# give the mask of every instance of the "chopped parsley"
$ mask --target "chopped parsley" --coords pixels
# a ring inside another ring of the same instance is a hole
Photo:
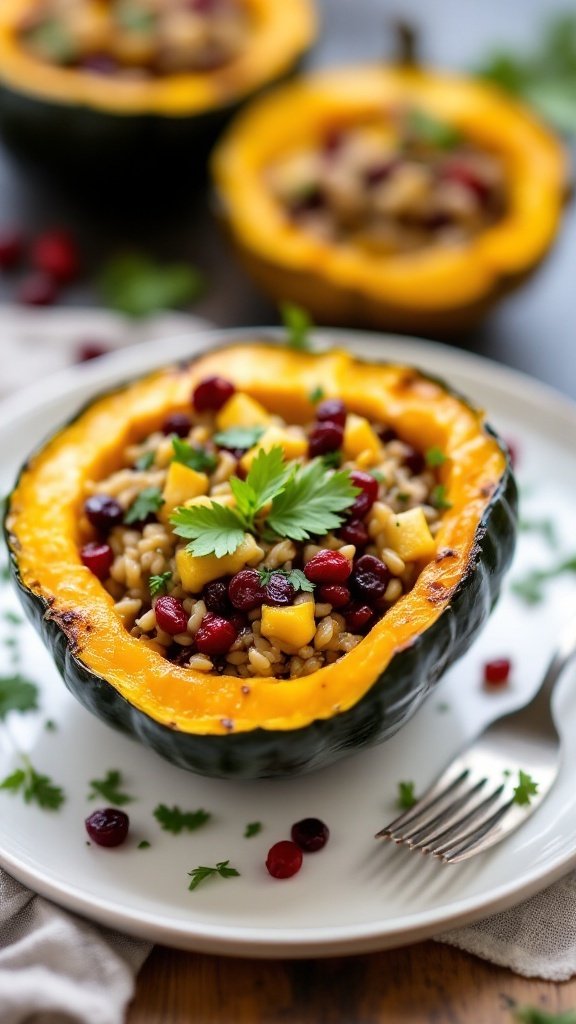
[[[544,583],[565,573],[576,573],[576,555],[562,560],[549,568],[531,570],[523,577],[513,582],[511,588],[514,594],[531,606],[542,602],[545,596]]]
[[[323,400],[325,396],[325,390],[321,385],[317,385],[310,391],[309,395],[309,399],[312,404],[316,404]]]
[[[10,579],[10,569],[9,564],[6,564],[1,567],[0,572],[0,579],[6,582]]]
[[[146,849],[150,848],[150,842],[146,840],[142,840],[138,843],[137,848],[140,849]]]
[[[440,713],[445,713],[450,710],[450,705],[446,702],[439,702],[436,707],[436,710]]]
[[[343,454],[339,449],[320,456],[322,463],[326,469],[337,469],[341,466],[343,459]]]
[[[244,831],[244,838],[251,838],[257,835],[261,832],[263,827],[261,822],[258,821],[247,824]]]
[[[224,878],[237,877],[241,874],[234,868],[229,867],[229,860],[219,862],[213,867],[200,866],[193,869],[189,874],[191,881],[188,887],[190,891],[194,890],[201,884],[208,879],[217,876]]]
[[[3,612],[3,617],[6,622],[10,624],[17,625],[21,625],[24,621],[22,617],[18,614],[11,610],[7,610]]]
[[[212,815],[203,809],[199,809],[195,811],[182,811],[177,805],[170,808],[167,805],[161,804],[154,809],[154,816],[159,823],[162,829],[175,834],[179,834],[183,831],[194,831],[201,827],[211,819]]]
[[[155,451],[151,450],[144,453],[138,457],[134,465],[136,470],[144,472],[151,468],[155,461],[156,455]]]
[[[51,719],[47,719],[44,724],[45,731],[50,732],[56,732],[58,727],[55,721]]]
[[[431,468],[435,468],[441,466],[446,462],[447,458],[446,456],[438,446],[433,446],[426,451],[425,457],[426,465]]]
[[[531,797],[537,794],[539,784],[528,774],[520,770],[518,776],[519,779],[518,784],[514,789],[514,802],[520,805],[529,805],[531,802]]]
[[[539,1008],[531,1007],[518,1007],[513,1012],[513,1019],[520,1024],[576,1024],[576,1010],[568,1010],[557,1014],[548,1012]]]
[[[23,713],[38,709],[38,687],[33,682],[18,674],[11,676],[0,677],[0,721],[4,720],[9,712],[15,711]]]
[[[308,592],[312,593],[315,588],[315,584],[308,580],[303,571],[298,569],[287,570],[281,569],[276,569],[258,568],[257,570],[262,587],[265,587],[270,581],[273,576],[280,575],[286,578],[291,584],[296,591]]]
[[[172,571],[166,571],[159,575],[153,575],[149,577],[149,589],[151,597],[154,597],[166,591],[168,584],[172,578]]]
[[[121,773],[117,770],[109,770],[104,779],[94,779],[90,780],[91,791],[88,795],[88,799],[93,799],[97,796],[101,796],[110,803],[117,806],[122,806],[133,801],[134,798],[120,789],[123,782]]]
[[[157,487],[149,487],[143,489],[126,512],[124,516],[124,523],[128,525],[145,521],[151,515],[155,515],[164,503],[161,490]]]
[[[202,448],[194,446],[174,435],[172,438],[172,442],[174,454],[172,461],[182,464],[198,472],[205,472],[212,473],[217,465],[217,458]]]
[[[446,496],[447,492],[446,486],[442,484],[437,484],[432,490],[430,499],[432,506],[439,510],[444,510],[452,508],[452,503],[448,501]]]
[[[188,304],[199,296],[204,286],[202,275],[188,263],[160,264],[141,254],[134,253],[117,256],[105,267],[100,279],[100,287],[103,299],[109,307],[134,318],[146,317],[160,311]]]
[[[236,449],[247,450],[256,445],[265,432],[265,428],[260,425],[253,426],[236,426],[219,432],[214,435],[214,441],[219,447],[223,447],[227,449]]]
[[[453,149],[463,140],[459,129],[452,124],[438,118],[419,108],[412,108],[408,113],[405,124],[407,141],[424,143],[429,146],[446,151]]]
[[[0,790],[5,790],[13,793],[22,795],[26,803],[35,803],[42,808],[48,810],[57,810],[65,800],[64,791],[47,776],[37,772],[27,758],[23,757],[25,764],[24,768],[17,769],[3,780],[0,784]]]
[[[531,520],[527,519],[519,521],[519,529],[524,532],[530,532],[540,534],[550,547],[554,549],[558,547],[558,538],[556,525],[552,519],[545,518]]]
[[[284,302],[280,308],[283,323],[286,329],[287,335],[287,345],[292,348],[299,351],[311,351],[311,346],[310,332],[312,327],[312,320],[308,312],[296,304],[289,302]]]
[[[415,783],[412,781],[399,781],[398,786],[397,807],[402,810],[408,810],[416,804],[417,800],[415,793]]]

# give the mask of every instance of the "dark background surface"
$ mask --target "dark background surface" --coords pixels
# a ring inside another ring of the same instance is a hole
[[[194,312],[225,326],[269,323],[278,320],[275,309],[251,284],[238,265],[213,217],[209,191],[191,187],[190,195],[176,213],[162,217],[155,215],[162,199],[152,188],[136,218],[117,213],[106,218],[87,209],[22,169],[0,147],[0,225],[22,224],[30,233],[59,224],[74,228],[86,258],[89,282],[104,260],[119,249],[141,248],[163,259],[190,259],[206,273],[209,288]],[[413,20],[421,29],[422,51],[425,60],[444,67],[472,68],[496,46],[530,47],[537,42],[541,26],[554,12],[571,7],[537,0],[407,0],[395,5],[384,0],[318,0],[323,20],[323,35],[308,63],[313,66],[380,58],[392,49],[388,26],[396,13]],[[460,338],[461,346],[525,371],[576,398],[576,212],[573,202],[567,209],[563,230],[549,259],[530,282],[501,305],[475,334]],[[86,281],[70,290],[65,300],[74,304],[94,304],[98,301],[95,289]],[[10,301],[14,284],[0,279],[0,301]]]

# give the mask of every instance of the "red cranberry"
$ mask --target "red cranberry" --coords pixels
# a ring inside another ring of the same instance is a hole
[[[294,824],[291,830],[291,837],[294,843],[304,852],[308,853],[317,851],[323,848],[327,842],[329,837],[329,829],[322,821],[316,818],[306,818]]]
[[[486,685],[493,686],[502,686],[507,684],[509,680],[511,669],[511,660],[504,658],[490,660],[484,666],[484,681]]]
[[[97,845],[110,848],[121,845],[127,837],[129,826],[129,817],[124,811],[113,808],[107,808],[94,811],[85,821],[86,832]]]
[[[188,437],[191,427],[191,419],[184,413],[174,412],[165,419],[162,427],[162,431],[166,436],[174,434],[180,438]]]
[[[370,601],[374,603],[384,594],[392,575],[386,565],[375,556],[366,554],[362,556],[355,562],[350,581],[351,590],[363,601]]]
[[[355,634],[361,633],[371,622],[374,616],[372,609],[369,606],[353,603],[345,613],[346,626],[348,631]]]
[[[17,291],[17,299],[20,304],[30,306],[49,306],[55,303],[58,297],[58,288],[57,284],[53,278],[44,273],[39,272],[35,272],[26,276],[22,281]]]
[[[364,548],[369,543],[369,535],[365,525],[360,519],[352,519],[340,528],[337,535],[348,544],[352,544],[358,549]]]
[[[70,233],[64,230],[54,230],[41,235],[36,240],[32,247],[31,254],[31,262],[39,270],[62,283],[70,282],[78,276],[80,265],[78,252],[76,244]]]
[[[238,611],[227,616],[229,620],[234,627],[236,631],[237,636],[251,626],[245,614]]]
[[[395,430],[392,427],[386,426],[378,429],[377,433],[381,440],[386,444],[399,438]]]
[[[242,611],[249,611],[261,606],[265,598],[265,594],[261,584],[260,576],[255,569],[243,569],[233,576],[228,586],[228,597],[233,606]]]
[[[423,454],[410,446],[406,445],[407,451],[403,459],[404,464],[406,467],[412,474],[417,475],[421,474],[424,470],[426,466],[425,458]]]
[[[188,615],[180,600],[171,596],[167,595],[158,598],[155,605],[155,611],[157,623],[160,629],[171,635],[177,635],[186,631],[188,620]]]
[[[390,159],[378,162],[367,168],[364,174],[364,183],[369,188],[375,187],[387,179],[397,167],[398,161]]]
[[[490,195],[490,186],[476,171],[465,162],[454,159],[445,164],[443,176],[446,180],[460,184],[465,188],[474,193],[478,200],[483,204],[487,201]]]
[[[316,419],[320,422],[330,421],[341,426],[345,425],[347,413],[344,402],[340,399],[336,398],[327,399],[319,403],[315,411]]]
[[[75,356],[76,362],[81,363],[89,361],[103,356],[109,353],[110,349],[107,345],[96,341],[86,341],[79,344],[76,349]]]
[[[235,386],[230,382],[218,376],[212,376],[206,378],[197,385],[193,393],[193,405],[197,412],[217,411],[221,409],[224,405],[235,392]]]
[[[277,606],[286,606],[291,604],[293,600],[295,592],[293,585],[289,582],[287,578],[279,573],[276,573],[271,576],[269,581],[264,588],[266,604]]]
[[[266,861],[266,866],[269,874],[278,879],[282,879],[291,877],[299,871],[302,865],[303,857],[301,849],[293,842],[287,840],[283,840],[273,845],[269,850]]]
[[[320,587],[317,593],[319,601],[331,604],[334,609],[345,607],[350,601],[350,591],[346,586],[335,584],[329,584]]]
[[[517,442],[511,441],[508,437],[505,442],[508,451],[510,462],[512,469],[516,468],[518,464],[518,449]]]
[[[101,532],[109,532],[113,527],[122,523],[124,516],[124,512],[121,506],[117,500],[104,494],[96,494],[88,498],[84,505],[84,511],[87,518],[92,525]]]
[[[22,234],[15,229],[4,229],[0,231],[0,269],[6,270],[12,268],[18,264],[23,256],[24,246],[24,242]]]
[[[202,592],[202,597],[208,611],[220,615],[226,615],[230,610],[230,603],[228,597],[228,580],[221,579],[210,582],[206,584]]]
[[[378,481],[370,474],[360,470],[357,470],[350,473],[350,479],[354,486],[360,489],[360,494],[357,495],[353,504],[348,511],[348,515],[354,519],[361,519],[369,512],[377,498],[379,489]]]
[[[226,654],[237,638],[237,631],[233,623],[229,620],[211,613],[207,613],[203,620],[196,634],[196,644],[198,651],[210,656]]]
[[[347,558],[338,551],[323,549],[309,560],[304,568],[304,572],[308,580],[314,583],[342,583],[347,580],[351,572],[351,565]]]
[[[112,549],[107,543],[90,542],[82,547],[81,552],[81,560],[99,580],[103,580],[107,578],[114,559],[114,554]]]
[[[342,446],[344,431],[342,425],[329,421],[319,423],[313,427],[309,435],[309,457],[312,458],[337,450]]]

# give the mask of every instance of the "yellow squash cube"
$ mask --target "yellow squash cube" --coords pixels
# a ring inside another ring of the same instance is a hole
[[[283,450],[285,457],[288,461],[304,456],[308,450],[308,441],[304,436],[300,436],[273,424],[266,431],[256,446],[247,451],[240,461],[244,470],[248,472],[257,453],[261,449],[267,452],[275,446],[280,446]]]
[[[240,426],[262,426],[267,427],[271,421],[271,416],[260,403],[248,395],[238,391],[227,401],[216,417],[217,428],[221,431]]]
[[[313,601],[297,605],[285,607],[274,607],[266,605],[262,606],[261,634],[271,641],[289,645],[297,649],[309,643],[314,637],[316,630]]]
[[[222,576],[234,574],[247,565],[256,564],[262,560],[264,553],[251,534],[246,534],[244,540],[234,553],[218,558],[213,554],[201,556],[196,556],[188,552],[183,548],[177,551],[176,558],[176,566],[184,589],[190,593],[196,594],[200,592],[205,584]]]
[[[198,472],[180,463],[173,461],[169,467],[163,493],[164,504],[161,506],[160,517],[163,521],[167,522],[174,509],[179,506],[183,505],[189,500],[201,495],[205,495],[208,491],[209,481],[205,473]]]
[[[389,517],[384,530],[387,543],[403,560],[409,562],[432,558],[436,551],[436,543],[431,533],[422,508],[418,507]]]
[[[379,438],[367,419],[350,412],[346,420],[343,447],[346,458],[355,459],[362,454],[364,466],[378,461],[382,451],[382,446]]]
[[[228,507],[235,507],[236,501],[233,494],[229,493],[230,494],[219,494],[215,496],[206,495],[202,495],[188,500],[184,503],[184,507],[189,508],[201,506],[205,507],[209,507],[213,504],[222,505]]]

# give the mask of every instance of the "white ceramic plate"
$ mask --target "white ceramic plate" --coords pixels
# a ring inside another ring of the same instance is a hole
[[[31,715],[11,715],[7,727],[0,724],[0,777],[18,764],[10,737],[27,750],[35,766],[64,786],[68,798],[59,813],[42,811],[0,791],[0,861],[13,875],[56,902],[96,920],[158,942],[202,951],[264,957],[311,956],[362,952],[417,940],[518,902],[565,872],[576,860],[576,744],[567,742],[561,775],[550,797],[519,831],[491,851],[461,865],[448,867],[373,840],[374,831],[393,815],[397,781],[412,779],[419,791],[487,720],[526,700],[537,685],[561,623],[575,610],[574,580],[563,578],[548,584],[546,603],[530,609],[507,592],[475,647],[449,673],[409,725],[387,744],[343,761],[337,766],[294,781],[241,783],[206,780],[174,768],[149,751],[101,724],[68,695],[33,628],[0,620],[0,674],[9,672],[9,652],[1,639],[18,629],[26,672],[42,686],[42,711]],[[335,338],[368,355],[416,364],[445,378],[487,409],[495,426],[518,446],[521,481],[528,489],[523,515],[532,519],[553,516],[561,538],[560,553],[574,549],[573,526],[576,501],[576,410],[568,401],[523,376],[473,356],[433,344],[343,332]],[[0,413],[0,489],[7,490],[21,461],[37,442],[97,391],[159,363],[186,356],[223,337],[223,331],[155,346],[148,344],[57,376],[6,403]],[[129,808],[133,828],[127,845],[111,851],[87,845],[82,821],[97,804],[88,800],[88,781],[115,767],[122,771],[126,789],[138,798]],[[318,816],[329,824],[332,838],[323,852],[307,856],[301,872],[289,881],[274,881],[263,865],[270,844],[289,835],[290,824],[305,816]],[[151,812],[159,802],[209,810],[214,820],[194,834],[174,836],[160,830]],[[537,533],[523,533],[511,579],[537,564],[548,565],[556,557]],[[488,694],[481,686],[481,664],[495,656],[510,656],[515,666],[511,687]],[[187,873],[196,866],[228,859],[242,873],[239,878],[211,881],[189,893]],[[556,695],[560,726],[566,737],[576,730],[576,692],[567,673]],[[244,839],[245,824],[256,819],[264,824],[260,836]],[[6,586],[0,596],[3,609],[17,608],[16,598]],[[55,733],[43,728],[47,717],[58,723]],[[150,841],[150,849],[137,849],[142,838]]]

